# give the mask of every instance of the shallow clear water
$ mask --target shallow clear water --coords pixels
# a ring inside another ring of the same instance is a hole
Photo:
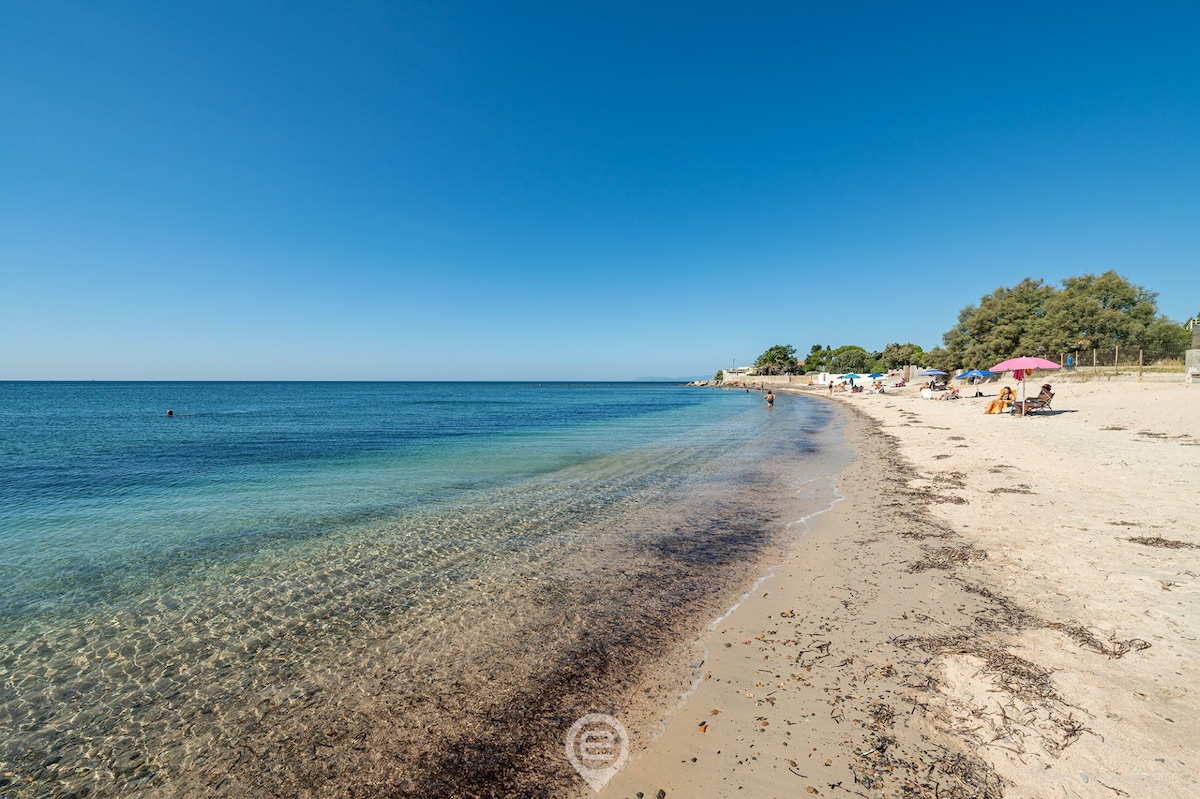
[[[565,764],[545,761],[547,746],[574,711],[607,701],[612,712],[633,712],[635,689],[650,693],[648,672],[783,553],[796,534],[789,524],[830,504],[833,475],[846,463],[829,407],[807,398],[781,397],[769,412],[759,395],[657,384],[0,383],[0,731],[0,795],[284,796],[354,787],[380,795],[535,795],[527,786],[562,784]]]

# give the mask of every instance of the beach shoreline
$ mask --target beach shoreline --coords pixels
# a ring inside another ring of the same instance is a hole
[[[52,409],[38,424],[12,425],[58,443],[58,452],[28,445],[44,462],[11,457],[0,485],[0,515],[27,534],[5,552],[7,581],[0,594],[0,773],[3,798],[52,796],[572,796],[581,784],[564,754],[563,737],[574,721],[593,712],[618,715],[638,744],[650,739],[666,708],[693,684],[702,658],[693,642],[791,548],[791,521],[828,505],[835,475],[849,458],[831,421],[838,409],[815,400],[765,412],[757,396],[696,393],[677,386],[480,386],[449,403],[421,401],[444,393],[438,386],[150,386],[126,386],[7,387],[23,402]],[[425,408],[409,420],[423,444],[410,454],[399,434],[389,457],[375,449],[380,433],[392,430],[391,405]],[[108,511],[111,521],[69,515],[57,486],[90,486],[89,506]],[[272,439],[289,429],[296,448],[265,459],[256,445],[247,478],[244,439]],[[173,420],[160,413],[167,392],[185,392],[206,415],[177,402]],[[147,456],[145,493],[128,483],[138,452]],[[129,419],[98,440],[88,420]],[[169,460],[181,476],[163,492],[158,463]],[[438,471],[430,472],[430,438],[452,432],[438,451]],[[57,525],[38,526],[42,506],[62,514]],[[155,448],[141,445],[148,429],[162,439]],[[456,431],[467,422],[481,434],[463,439]],[[70,407],[79,426],[55,423]],[[122,549],[116,530],[141,546]],[[182,505],[204,511],[176,518]],[[75,546],[94,541],[104,553]],[[276,412],[242,412],[265,404]],[[57,562],[39,556],[57,547]],[[99,457],[78,458],[85,445]]]
[[[607,796],[839,796],[1090,796],[1189,795],[1198,791],[1191,754],[1200,735],[1195,679],[1197,622],[1191,615],[1200,585],[1200,539],[1188,517],[1200,452],[1200,393],[1180,383],[1098,382],[1059,384],[1053,413],[1024,419],[982,414],[989,397],[951,402],[923,401],[915,391],[834,395],[847,414],[846,435],[858,458],[837,481],[843,498],[802,537],[792,558],[710,633],[704,681],[669,718],[662,736],[633,759],[602,793]]]

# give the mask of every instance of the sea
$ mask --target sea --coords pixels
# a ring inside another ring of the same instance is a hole
[[[663,383],[0,382],[0,797],[582,796],[590,793],[566,759],[561,741],[576,718],[595,711],[624,719],[635,742],[647,742],[703,671],[705,631],[787,556],[814,517],[836,501],[836,477],[850,461],[836,407],[818,398],[782,395],[769,408],[760,393]]]

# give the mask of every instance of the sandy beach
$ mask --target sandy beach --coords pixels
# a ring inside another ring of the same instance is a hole
[[[1197,605],[1200,562],[1196,488],[1200,483],[1200,388],[1177,382],[1108,381],[1064,382],[1050,378],[1057,390],[1052,412],[1022,418],[982,413],[1003,382],[983,388],[988,397],[945,401],[922,400],[915,387],[882,394],[840,394],[831,399],[846,409],[845,433],[858,458],[838,481],[843,498],[804,535],[793,556],[706,637],[705,679],[670,716],[660,737],[637,753],[601,794],[614,797],[926,796],[931,797],[1145,797],[1200,795]]]

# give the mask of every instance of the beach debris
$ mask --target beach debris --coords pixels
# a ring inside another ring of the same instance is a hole
[[[909,573],[917,573],[931,569],[950,569],[956,565],[961,565],[985,559],[989,556],[986,551],[979,549],[969,542],[963,545],[942,547],[935,549],[926,548],[926,557],[910,566]]]
[[[1150,547],[1174,549],[1196,549],[1200,548],[1200,544],[1196,544],[1182,541],[1167,539],[1160,536],[1140,536],[1124,539],[1128,541]]]
[[[703,733],[707,733],[708,721],[703,721],[699,723],[698,728],[699,732]]]
[[[1118,659],[1131,651],[1140,651],[1150,648],[1151,644],[1143,639],[1135,638],[1124,640],[1117,639],[1115,633],[1109,636],[1108,642],[1103,641],[1088,629],[1077,623],[1068,624],[1057,622],[1045,624],[1050,629],[1061,631],[1074,640],[1083,648],[1106,656],[1112,659]]]

